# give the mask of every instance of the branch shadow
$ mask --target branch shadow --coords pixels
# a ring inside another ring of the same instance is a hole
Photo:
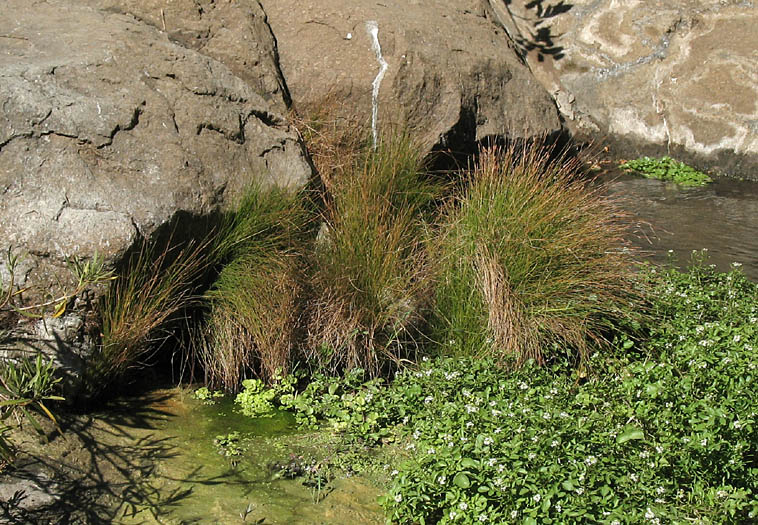
[[[515,14],[512,8],[513,0],[503,0],[506,8],[516,22],[517,18],[523,23],[517,24],[520,28],[528,24],[527,33],[521,33],[517,35],[513,35],[517,49],[523,60],[531,52],[536,51],[538,61],[543,62],[548,55],[555,60],[560,60],[565,56],[563,47],[555,43],[556,36],[549,23],[550,19],[568,12],[573,8],[573,4],[560,0],[556,4],[546,0],[532,0],[523,3],[523,9],[534,12],[532,16],[526,17]]]
[[[112,404],[97,418],[72,414],[60,414],[59,421],[63,429],[63,436],[51,435],[51,444],[58,440],[67,440],[66,444],[56,443],[64,454],[46,454],[44,450],[19,458],[10,471],[0,476],[0,484],[22,488],[0,499],[0,524],[91,524],[118,523],[123,517],[130,517],[130,523],[160,523],[193,492],[193,485],[217,485],[244,482],[231,470],[215,476],[203,476],[201,464],[179,479],[162,473],[157,469],[161,462],[179,455],[180,450],[176,437],[159,437],[157,423],[163,424],[175,415],[147,406],[135,409],[138,405],[133,399]],[[204,516],[181,521],[187,524],[200,523]],[[149,402],[154,405],[162,401],[152,396]],[[167,482],[181,488],[164,489]]]

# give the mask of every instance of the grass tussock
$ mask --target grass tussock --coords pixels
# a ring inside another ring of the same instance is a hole
[[[299,195],[274,188],[266,189],[252,185],[246,193],[238,209],[228,217],[217,242],[223,266],[217,278],[205,296],[208,312],[207,320],[198,347],[198,357],[205,371],[207,384],[234,392],[240,388],[242,380],[251,374],[270,382],[279,373],[287,373],[290,367],[299,317],[299,302],[301,298],[301,264],[300,249],[307,224],[307,215]]]
[[[457,198],[444,209],[437,237],[430,241],[432,256],[438,266],[433,337],[451,351],[474,356],[515,357],[519,363],[531,358],[541,363],[553,354],[570,350],[582,358],[587,356],[592,345],[604,343],[609,328],[615,321],[633,319],[639,311],[639,300],[631,280],[632,266],[624,238],[625,231],[618,208],[579,176],[580,160],[555,153],[548,147],[537,144],[530,146],[485,149]]]
[[[212,247],[208,241],[197,243],[188,243],[184,248],[172,247],[169,241],[161,251],[145,240],[139,250],[130,255],[119,277],[112,282],[101,303],[101,323],[102,342],[98,350],[88,361],[86,383],[91,395],[95,395],[125,377],[130,370],[143,363],[170,334],[166,331],[170,321],[192,304],[197,281],[207,270],[212,261]]]
[[[422,321],[422,311],[428,295],[429,283],[421,242],[421,215],[434,197],[437,190],[423,179],[423,160],[407,135],[393,135],[382,140],[375,149],[369,148],[349,167],[330,180],[331,196],[326,201],[323,226],[312,260],[311,296],[305,348],[306,359],[317,366],[331,371],[360,367],[375,375],[387,364],[407,356],[414,348],[414,331]]]
[[[301,106],[291,114],[290,119],[305,143],[311,158],[327,193],[333,192],[332,181],[340,178],[347,172],[352,171],[363,154],[371,146],[371,137],[363,120],[346,108],[337,94],[329,94],[317,102],[311,102]]]

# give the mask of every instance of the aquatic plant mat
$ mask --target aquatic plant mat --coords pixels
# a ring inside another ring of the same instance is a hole
[[[284,475],[285,467],[295,460],[299,468],[317,464],[329,452],[336,452],[329,434],[297,431],[292,416],[282,412],[271,418],[248,419],[233,411],[231,400],[208,406],[191,397],[186,389],[155,390],[139,397],[119,399],[92,416],[67,416],[65,423],[66,439],[54,438],[49,445],[40,445],[35,436],[20,436],[20,444],[27,452],[20,458],[12,472],[4,474],[0,523],[54,523],[141,523],[238,523],[295,524],[334,523],[377,524],[385,522],[377,498],[382,492],[371,479],[357,477],[335,477],[320,488],[300,476],[293,478]],[[225,455],[214,439],[237,432],[241,455]],[[16,490],[26,491],[20,496],[40,500],[37,506],[13,505],[12,493]]]

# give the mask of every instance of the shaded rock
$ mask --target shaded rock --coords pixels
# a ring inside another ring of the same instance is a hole
[[[478,0],[463,2],[451,0],[377,3],[366,0],[261,0],[277,40],[282,70],[296,107],[330,100],[339,102],[351,116],[368,122],[372,119],[374,85],[378,84],[378,128],[406,121],[421,136],[426,147],[466,147],[478,140],[505,134],[522,137],[557,131],[561,127],[553,102],[511,48],[505,32],[494,24],[485,4]],[[380,77],[383,61],[387,65],[384,75]],[[370,32],[374,26],[376,39]]]
[[[604,139],[615,147],[618,154],[630,156],[670,154],[705,168],[758,179],[758,53],[755,43],[758,12],[753,2],[735,0],[718,2],[635,0],[630,2],[579,0],[572,2],[512,2],[500,10],[500,18],[520,47],[534,73],[554,97],[569,127],[580,135]]]
[[[163,13],[174,26],[172,39],[156,22],[153,4],[146,2],[124,2],[123,12],[132,4],[146,10],[142,18],[117,12],[118,1],[103,2],[104,10],[93,3],[74,3],[54,0],[32,3],[22,0],[10,0],[4,4],[0,28],[0,251],[12,245],[29,254],[17,283],[31,288],[26,297],[34,301],[34,290],[47,291],[71,278],[63,268],[63,258],[75,255],[87,258],[97,252],[113,263],[139,235],[147,236],[180,212],[192,215],[206,214],[224,204],[255,178],[284,186],[303,186],[311,172],[297,137],[259,91],[271,88],[268,97],[284,108],[284,92],[264,58],[274,47],[272,38],[259,42],[261,53],[249,59],[261,66],[248,70],[227,43],[236,24],[251,25],[244,37],[262,37],[265,27],[257,2],[237,3],[216,15],[180,16],[179,5],[189,14],[197,2],[173,2]],[[204,32],[207,25],[209,36],[202,46],[186,35]],[[177,24],[187,22],[184,34]]]

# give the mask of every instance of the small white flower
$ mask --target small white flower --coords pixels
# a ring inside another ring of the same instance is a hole
[[[488,446],[492,444],[493,443],[493,439],[490,437],[485,437],[483,440],[483,444],[486,446]]]
[[[445,484],[447,479],[445,475],[440,475],[437,480],[440,485],[444,485]]]
[[[481,514],[480,516],[479,514],[478,520],[481,522],[485,522],[489,519],[488,518],[486,514]]]
[[[454,520],[457,518],[458,514],[456,511],[451,511],[449,514],[449,518],[450,520]]]
[[[551,447],[557,447],[559,444],[560,443],[556,440],[553,440],[551,443]]]
[[[541,495],[538,493],[534,495],[532,499],[537,503],[541,500]]]
[[[706,447],[708,442],[708,440],[704,438],[705,439],[702,439],[700,443],[702,447]]]
[[[497,459],[495,458],[490,458],[488,461],[488,465],[490,466],[494,466],[497,462]]]
[[[399,470],[392,470],[390,474],[392,477],[397,476],[399,472],[397,471]]]
[[[531,453],[528,455],[528,459],[531,460],[535,459],[536,458],[536,454],[535,453]]]
[[[430,447],[427,451],[427,454],[432,455],[433,455],[437,452],[436,451],[435,449]]]
[[[648,507],[644,517],[649,520],[651,520],[655,518],[655,515],[652,510]]]
[[[594,456],[589,456],[585,459],[585,463],[590,466],[591,466],[597,463],[597,458]]]
[[[459,504],[459,509],[464,511],[468,509],[468,505],[466,502],[462,502],[460,503]]]
[[[394,496],[394,500],[399,503],[400,502],[402,501],[402,496],[401,494],[397,494]]]
[[[513,510],[510,515],[512,519],[516,519],[518,516],[518,512],[517,510]]]
[[[431,395],[424,398],[424,403],[427,404],[431,403],[435,399]]]

